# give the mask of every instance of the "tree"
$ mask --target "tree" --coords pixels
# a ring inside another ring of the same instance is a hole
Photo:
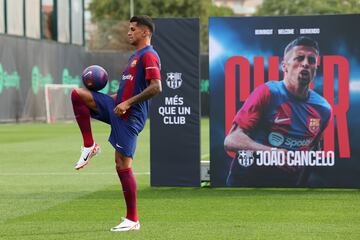
[[[202,51],[207,51],[208,47],[208,16],[232,16],[234,12],[230,9],[225,7],[217,7],[213,5],[211,0],[174,0],[170,1],[166,0],[134,0],[134,15],[148,15],[153,18],[158,17],[200,17],[201,37],[201,47]],[[114,30],[124,28],[124,21],[129,19],[130,15],[130,0],[93,0],[89,5],[89,9],[92,15],[92,22],[101,23],[103,24],[98,24],[99,34],[97,34],[99,43],[109,42],[109,39],[118,39],[117,43],[112,42],[111,46],[102,46],[102,48],[112,48],[119,49],[119,46],[124,47],[125,41],[123,36],[118,36],[118,34],[124,34]]]
[[[271,16],[275,16],[284,15],[282,16],[291,15],[307,15],[330,14],[338,14],[359,13],[360,9],[360,0],[324,0],[320,1],[308,0],[265,0],[262,4],[258,9],[255,15],[262,16],[267,15]]]

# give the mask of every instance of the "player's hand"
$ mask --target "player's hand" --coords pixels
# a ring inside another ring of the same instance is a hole
[[[125,102],[122,102],[115,107],[114,109],[114,113],[118,116],[120,117],[124,115],[130,107],[130,105],[126,102],[128,101],[123,101]]]

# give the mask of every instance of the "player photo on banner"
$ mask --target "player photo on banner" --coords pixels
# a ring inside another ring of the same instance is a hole
[[[354,23],[360,22],[360,15],[348,15],[279,17],[262,17],[210,18],[209,23],[210,110],[210,130],[211,186],[218,187],[319,187],[360,188],[360,182],[360,87],[360,35]]]

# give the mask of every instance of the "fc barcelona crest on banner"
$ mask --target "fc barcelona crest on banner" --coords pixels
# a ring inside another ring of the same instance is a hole
[[[248,167],[252,165],[254,162],[253,151],[241,150],[242,151],[238,151],[238,161],[240,165],[244,167]]]
[[[320,119],[318,118],[310,118],[309,123],[309,128],[308,126],[309,131],[313,133],[317,133],[319,131],[320,127]]]
[[[182,79],[181,77],[182,73],[172,72],[168,73],[167,72],[167,77],[166,82],[168,87],[173,89],[177,89],[177,88],[181,87],[182,83]]]

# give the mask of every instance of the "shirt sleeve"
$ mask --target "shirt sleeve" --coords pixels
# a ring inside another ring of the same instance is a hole
[[[145,72],[145,79],[148,80],[157,79],[161,80],[160,67],[159,58],[154,54],[150,52],[148,52],[143,55],[142,60],[143,65]]]
[[[271,95],[269,88],[266,84],[263,84],[258,87],[252,92],[236,115],[234,119],[234,123],[236,124],[241,128],[245,130],[250,131],[255,128],[262,116],[264,112],[268,107],[270,100]]]

